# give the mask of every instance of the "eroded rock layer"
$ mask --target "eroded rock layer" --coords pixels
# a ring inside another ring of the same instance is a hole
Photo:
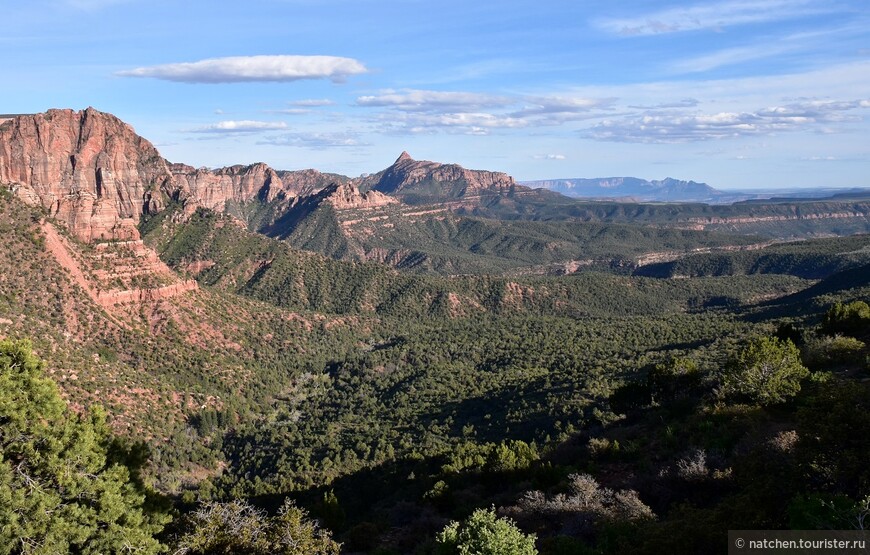
[[[18,116],[0,124],[0,183],[9,185],[27,202],[44,206],[51,215],[64,222],[79,239],[86,241],[117,239],[138,240],[136,225],[143,211],[159,210],[161,188],[168,192],[172,189],[172,178],[166,163],[151,143],[136,134],[130,126],[113,116],[89,108],[80,112],[69,110],[50,110],[41,114]]]

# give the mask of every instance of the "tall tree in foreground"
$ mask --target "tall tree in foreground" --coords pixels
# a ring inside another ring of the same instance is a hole
[[[73,553],[78,554],[121,553],[151,554],[163,551],[163,546],[154,537],[171,518],[159,509],[148,509],[148,492],[138,478],[133,456],[112,437],[101,409],[93,408],[87,414],[77,415],[69,410],[54,382],[43,376],[44,363],[34,355],[28,341],[0,341],[0,555]]]

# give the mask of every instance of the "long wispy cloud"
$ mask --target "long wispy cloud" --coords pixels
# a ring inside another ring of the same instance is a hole
[[[201,83],[272,82],[283,82],[307,79],[329,79],[335,82],[343,82],[348,76],[366,73],[367,69],[363,63],[355,59],[342,57],[324,56],[269,55],[214,58],[193,62],[167,64],[137,68],[118,72],[118,76],[129,77],[151,78],[184,83]]]
[[[98,10],[109,6],[126,3],[131,0],[62,0],[62,3],[73,8],[88,11]]]
[[[565,122],[588,118],[593,111],[605,109],[613,100],[575,96],[507,96],[455,91],[409,90],[396,91],[387,90],[376,95],[362,96],[355,101],[358,106],[384,109],[377,118],[383,129],[392,132],[415,134],[442,131],[478,135],[487,134],[496,129],[514,129],[532,127],[561,125]]]
[[[785,43],[744,46],[726,49],[674,62],[669,68],[672,72],[680,74],[705,72],[722,67],[745,63],[750,61],[770,58],[799,49],[798,45]]]
[[[321,107],[334,105],[336,103],[334,101],[329,99],[323,98],[317,99],[307,99],[295,100],[288,103],[293,106],[304,107]]]
[[[290,133],[261,139],[257,144],[266,145],[299,147],[320,150],[332,148],[341,148],[369,146],[369,143],[362,141],[357,133],[349,132],[333,132],[329,133]]]
[[[793,54],[816,50],[837,40],[842,40],[848,37],[863,36],[866,32],[866,24],[858,25],[850,22],[850,24],[804,32],[787,34],[779,36],[773,35],[739,46],[722,49],[693,56],[674,62],[665,67],[666,71],[674,73],[695,73],[713,70],[722,67],[733,66],[757,60],[768,59],[788,54]]]
[[[516,101],[506,97],[494,95],[466,92],[405,89],[400,91],[391,90],[383,91],[379,94],[359,97],[356,102],[358,106],[373,107],[386,107],[406,111],[422,111],[467,110],[510,105]]]
[[[255,133],[269,131],[283,130],[287,129],[287,124],[283,122],[274,122],[250,120],[227,120],[208,125],[187,130],[187,132],[196,133],[214,133],[218,134],[249,133]]]
[[[833,9],[815,0],[729,0],[686,7],[670,8],[636,17],[603,19],[597,22],[598,26],[606,31],[625,36],[651,35],[712,29],[717,30],[731,26],[776,21],[829,12]]]

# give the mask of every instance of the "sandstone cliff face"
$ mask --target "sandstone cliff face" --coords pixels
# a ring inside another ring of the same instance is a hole
[[[136,225],[142,212],[160,210],[160,190],[172,190],[172,178],[166,163],[151,143],[136,134],[131,127],[113,116],[89,108],[80,112],[69,110],[50,110],[46,113],[16,117],[0,125],[0,183],[10,185],[26,202],[42,205],[55,217],[64,222],[79,239],[87,242],[103,239],[138,239]]]
[[[314,170],[277,171],[262,163],[245,166],[239,165],[213,170],[166,162],[149,141],[137,135],[132,128],[114,116],[89,108],[79,112],[71,110],[51,110],[41,114],[17,116],[0,123],[0,185],[9,186],[28,203],[45,207],[52,216],[65,223],[77,238],[85,242],[138,239],[137,225],[142,214],[159,212],[163,207],[163,195],[183,200],[188,215],[200,206],[222,212],[229,200],[241,203],[257,199],[270,203],[280,196],[289,201],[297,197],[316,193],[332,182],[344,182],[348,179]]]
[[[374,208],[399,203],[397,200],[382,193],[374,190],[364,192],[360,192],[359,188],[353,183],[333,184],[322,191],[326,194],[325,200],[338,210]]]
[[[212,170],[205,168],[195,168],[182,164],[173,164],[169,166],[174,179],[174,186],[184,200],[187,213],[192,213],[197,207],[203,207],[218,211],[224,211],[228,202],[244,203],[256,199],[268,203],[281,199],[289,202],[296,198],[314,194],[322,190],[332,182],[346,180],[341,176],[335,176],[312,169],[293,171],[277,171],[262,162],[247,166],[238,165]]]
[[[219,211],[223,210],[227,201],[233,200],[239,202],[250,200],[263,193],[265,200],[272,200],[279,188],[272,189],[272,183],[280,184],[280,179],[275,171],[265,164],[260,163],[248,166],[239,165],[213,170],[202,168],[197,169],[183,164],[172,164],[170,168],[177,187],[186,193],[186,206],[191,210],[197,207],[203,207]]]
[[[516,187],[516,183],[512,177],[504,173],[465,169],[458,165],[414,160],[407,152],[403,152],[393,165],[382,172],[364,179],[362,183],[378,191],[388,194],[398,194],[414,192],[415,185],[432,184],[441,185],[444,195],[455,198],[478,195],[485,192],[503,194],[510,194]]]

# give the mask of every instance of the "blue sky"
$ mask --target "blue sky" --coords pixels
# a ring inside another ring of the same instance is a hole
[[[170,161],[210,167],[263,161],[279,169],[315,168],[353,176],[385,168],[405,149],[415,158],[459,163],[469,168],[506,171],[521,180],[579,177],[630,176],[658,179],[668,176],[706,182],[721,189],[826,186],[870,186],[870,7],[865,0],[561,1],[352,0],[249,0],[241,3],[162,0],[33,0],[6,4],[0,24],[0,113],[31,113],[54,107],[93,107],[119,116],[152,142]]]

